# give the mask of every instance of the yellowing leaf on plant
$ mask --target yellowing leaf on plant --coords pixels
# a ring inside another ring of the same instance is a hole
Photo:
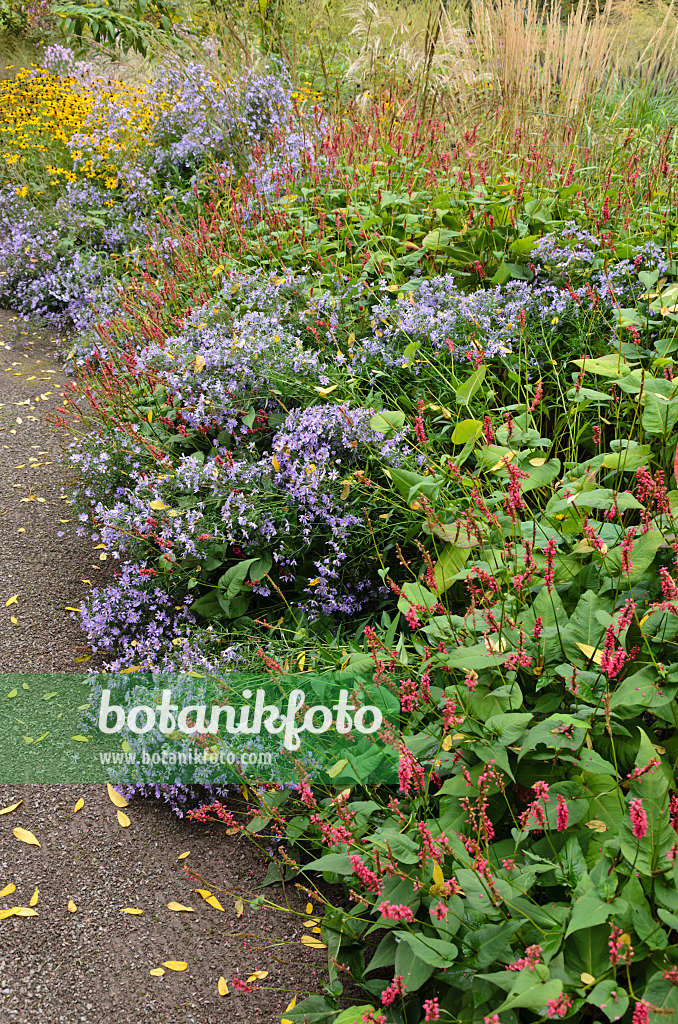
[[[596,665],[601,665],[603,653],[590,645],[584,644],[576,641],[576,644],[587,659],[592,660]]]
[[[0,815],[9,814],[15,810],[23,803],[23,799],[18,801],[1,809],[0,810]]]
[[[449,751],[452,747],[452,737],[448,735],[444,737],[441,747],[445,751]]]
[[[29,907],[35,907],[39,900],[39,890],[37,886],[34,892],[29,901]]]
[[[21,827],[17,827],[13,829],[14,836],[19,840],[29,845],[40,847],[40,843],[32,832]]]
[[[155,977],[160,977],[164,976],[165,972],[164,968],[155,968],[150,970],[149,974]]]
[[[124,808],[128,806],[128,802],[125,797],[118,793],[110,783],[107,783],[107,789],[109,798],[114,805],[119,808]]]
[[[10,883],[0,891],[0,898],[10,895],[16,891],[16,887],[14,883]]]
[[[234,905],[235,912],[238,919],[243,915],[244,911],[244,904],[242,900],[235,900]]]
[[[585,823],[586,827],[593,831],[597,833],[602,833],[608,830],[608,826],[604,821],[597,819],[593,819]]]
[[[163,966],[170,970],[178,972],[184,971],[187,969],[188,965],[185,961],[169,961],[163,962]]]
[[[272,465],[275,472],[279,472],[280,470],[280,465],[279,461],[275,455],[274,454],[271,458]]]
[[[315,387],[316,392],[323,397],[326,397],[334,391],[340,385],[335,384],[328,387]]]
[[[169,508],[169,506],[160,499],[156,499],[151,501],[149,507],[154,510],[159,511]]]
[[[228,985],[226,981],[223,976],[218,979],[218,994],[223,997],[227,996],[229,993],[229,989]]]
[[[253,982],[257,980],[262,980],[268,977],[269,972],[265,970],[257,970],[250,975],[247,979],[247,983]]]
[[[536,467],[542,466],[546,463],[547,459],[542,457],[538,457],[529,460],[529,464]]]
[[[205,368],[206,364],[204,357],[200,354],[198,354],[195,359],[194,372],[201,372]]]
[[[180,861],[184,860],[190,855],[190,851],[185,851],[177,857],[177,860],[181,860]]]
[[[168,909],[175,912],[194,912],[193,908],[183,905],[175,901],[171,901],[171,902],[167,904]]]
[[[18,599],[18,594],[13,594],[6,602],[6,607],[9,607],[17,603]]]
[[[76,803],[74,807],[74,813],[78,813],[84,806],[84,799],[80,798]]]
[[[586,972],[582,972],[580,975],[580,979],[583,984],[588,986],[594,984],[595,984],[595,978],[590,974]]]
[[[70,913],[74,913],[77,912],[77,907],[73,900],[69,899],[68,903],[67,908]]]
[[[121,827],[126,828],[130,827],[131,823],[129,817],[121,810],[117,810],[117,818],[118,822]]]

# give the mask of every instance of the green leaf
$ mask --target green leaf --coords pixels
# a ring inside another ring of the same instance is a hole
[[[382,410],[370,419],[370,426],[375,432],[386,434],[403,427],[406,419],[405,413],[399,410]]]
[[[534,716],[530,713],[502,713],[488,717],[484,725],[484,732],[490,735],[496,733],[501,744],[505,746],[511,745],[524,736],[527,725]]]
[[[447,968],[453,965],[458,953],[457,947],[452,943],[445,940],[415,934],[405,931],[395,931],[395,937],[401,943],[407,945],[413,954],[425,963],[435,967]]]
[[[657,551],[664,542],[664,537],[659,530],[652,528],[634,539],[630,553],[629,552],[632,567],[628,577],[630,583],[640,582],[645,576],[656,555]],[[622,546],[618,545],[607,552],[604,562],[604,567],[610,576],[621,575],[622,555]]]
[[[228,569],[220,578],[217,585],[225,592],[225,598],[228,600],[236,597],[240,594],[243,584],[247,578],[251,566],[260,560],[257,558],[250,558],[241,561]]]
[[[573,904],[570,918],[566,932],[566,938],[572,934],[582,929],[587,929],[606,922],[610,915],[614,913],[614,901],[609,902],[601,899],[591,882],[591,887],[578,896]]]
[[[587,1002],[599,1008],[612,1021],[617,1021],[625,1014],[629,1004],[629,999],[625,989],[621,987],[617,981],[610,979],[599,982],[587,997]]]
[[[374,1007],[370,1004],[366,1004],[361,1006],[353,1006],[348,1008],[343,1011],[334,1019],[333,1024],[362,1024],[364,1016],[370,1011],[374,1011]]]
[[[451,436],[451,440],[453,444],[466,444],[472,439],[476,439],[482,434],[482,422],[474,419],[466,419],[456,424]]]
[[[469,558],[470,550],[451,544],[444,548],[435,565],[434,572],[434,577],[437,587],[436,594],[443,594],[452,584],[456,576]]]
[[[303,870],[311,870],[324,872],[329,871],[343,875],[349,875],[353,873],[353,869],[348,854],[333,853],[329,853],[305,865]]]
[[[577,359],[571,360],[574,364],[593,374],[608,377],[614,377],[623,376],[627,374],[631,371],[631,367],[623,355],[619,353],[610,353],[603,356],[589,359]]]
[[[562,994],[562,981],[558,979],[551,979],[547,981],[541,981],[537,978],[536,973],[526,969],[518,973],[513,987],[502,1004],[495,1009],[497,1013],[521,1007],[538,1011],[545,1008],[549,1000],[556,999]]]
[[[483,364],[461,385],[456,390],[455,395],[457,403],[468,406],[472,398],[482,385],[487,371],[487,366]]]
[[[435,502],[438,498],[440,487],[438,480],[432,476],[425,476],[405,470],[391,468],[388,472],[394,485],[407,501],[411,502],[414,494],[421,492]]]

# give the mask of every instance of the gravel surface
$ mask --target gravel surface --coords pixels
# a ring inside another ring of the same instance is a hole
[[[27,905],[38,887],[37,916],[0,919],[0,1023],[24,1021],[28,1024],[212,1024],[220,1021],[277,1024],[294,993],[320,990],[325,953],[299,946],[307,897],[294,888],[262,890],[267,897],[284,905],[286,899],[303,917],[245,907],[242,917],[235,916],[235,897],[254,895],[267,867],[248,840],[227,836],[223,826],[182,821],[160,804],[136,799],[127,809],[131,826],[122,828],[104,786],[9,786],[0,782],[0,808],[24,800],[16,811],[0,817],[0,891],[11,883],[17,890],[0,898],[0,909]],[[61,404],[64,379],[57,357],[57,335],[30,330],[8,312],[0,314],[0,672],[71,672],[88,648],[65,606],[77,606],[90,587],[104,581],[111,566],[100,561],[90,538],[77,538],[69,522],[69,503],[59,498],[64,478],[57,456],[64,439],[44,418]],[[256,969],[270,972],[249,994],[238,994],[232,983],[234,976],[245,978]],[[188,970],[153,978],[148,972],[168,960],[186,961]],[[225,913],[209,906],[194,890],[201,885],[220,897]],[[19,841],[12,832],[17,826],[34,832],[42,845],[38,848]],[[172,913],[166,905],[172,900],[194,908],[194,913]],[[231,993],[221,998],[216,987],[223,975]],[[142,909],[140,916],[122,914],[123,906]],[[73,806],[82,796],[85,806],[76,814]],[[180,863],[176,857],[188,849],[191,856]],[[205,882],[197,881],[186,872],[195,870]],[[7,608],[5,602],[16,593],[18,600]],[[68,909],[69,899],[78,907],[72,914]]]

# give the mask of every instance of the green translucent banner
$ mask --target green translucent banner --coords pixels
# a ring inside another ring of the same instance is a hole
[[[303,673],[277,676],[249,673],[235,673],[216,677],[200,673],[150,673],[137,671],[86,676],[73,674],[0,674],[0,783],[6,783],[223,784],[245,780],[297,785],[303,778],[349,785],[397,781],[400,700],[388,687],[342,673]]]

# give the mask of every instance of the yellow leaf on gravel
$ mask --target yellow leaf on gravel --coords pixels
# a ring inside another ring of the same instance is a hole
[[[29,907],[34,907],[37,905],[39,898],[39,890],[37,886],[29,902]]]
[[[13,907],[14,916],[21,917],[31,917],[38,916],[37,911],[32,908],[28,907]]]
[[[40,847],[41,845],[33,833],[20,827],[15,827],[13,831],[14,836],[21,841],[29,845]]]
[[[265,970],[259,970],[252,973],[247,979],[247,984],[257,980],[262,980],[268,977],[269,972]]]
[[[296,994],[291,1001],[285,1009],[285,1012],[288,1012],[295,1008],[297,1000]]]
[[[190,851],[186,851],[179,855],[177,859],[179,860],[183,860],[187,858],[190,854]]]
[[[17,603],[18,599],[18,594],[13,594],[6,602],[6,607],[9,607]]]
[[[589,645],[577,642],[576,644],[587,659],[592,660],[596,665],[601,665],[603,652]]]
[[[81,797],[76,803],[74,807],[74,813],[78,813],[84,806],[84,801]]]
[[[149,973],[151,975],[155,977],[161,977],[163,976],[165,972],[163,968],[154,968],[156,969],[151,969]]]
[[[14,883],[10,883],[0,891],[0,898],[10,895],[16,891],[16,887]]]
[[[235,912],[237,917],[239,918],[243,915],[244,911],[244,904],[242,900],[235,900],[234,905]]]
[[[128,907],[126,908],[120,908],[121,912],[131,915],[140,915],[144,912],[141,909]]]
[[[128,828],[130,826],[131,822],[129,818],[122,810],[117,810],[117,819],[120,826],[124,828]]]
[[[313,936],[304,934],[301,938],[301,943],[305,945],[314,948],[321,949],[325,949],[328,947]]]
[[[16,809],[23,803],[23,799],[19,800],[19,801],[7,806],[4,808],[0,809],[0,815],[8,814],[12,812]]]
[[[185,906],[175,901],[171,901],[171,902],[167,904],[168,909],[175,912],[194,912],[193,908]]]
[[[150,508],[157,511],[161,511],[170,507],[161,500],[157,499],[150,502]]]
[[[313,904],[309,902],[306,906],[306,914],[309,915],[313,913],[314,907],[313,909]]]
[[[211,896],[212,895],[210,890],[208,890],[199,888],[195,890],[195,891],[205,899]]]
[[[303,926],[308,928],[312,928],[316,927],[319,923],[319,918],[311,918],[303,922]]]
[[[219,978],[218,985],[218,992],[221,997],[229,995],[229,990],[228,985],[226,981],[223,976]]]
[[[77,911],[77,907],[73,900],[69,900],[67,908],[70,913],[74,913]]]
[[[181,961],[167,961],[163,962],[163,966],[173,971],[180,972],[186,970],[188,966],[187,962]]]
[[[0,910],[0,920],[6,919],[15,915],[16,908],[12,907],[13,908],[8,908]]]
[[[119,808],[124,808],[128,806],[128,801],[120,794],[116,791],[110,783],[107,783],[108,796],[112,803]]]
[[[216,909],[222,912],[225,912],[223,907],[220,903],[216,896],[212,895],[212,896],[206,898],[206,902],[215,909]]]

